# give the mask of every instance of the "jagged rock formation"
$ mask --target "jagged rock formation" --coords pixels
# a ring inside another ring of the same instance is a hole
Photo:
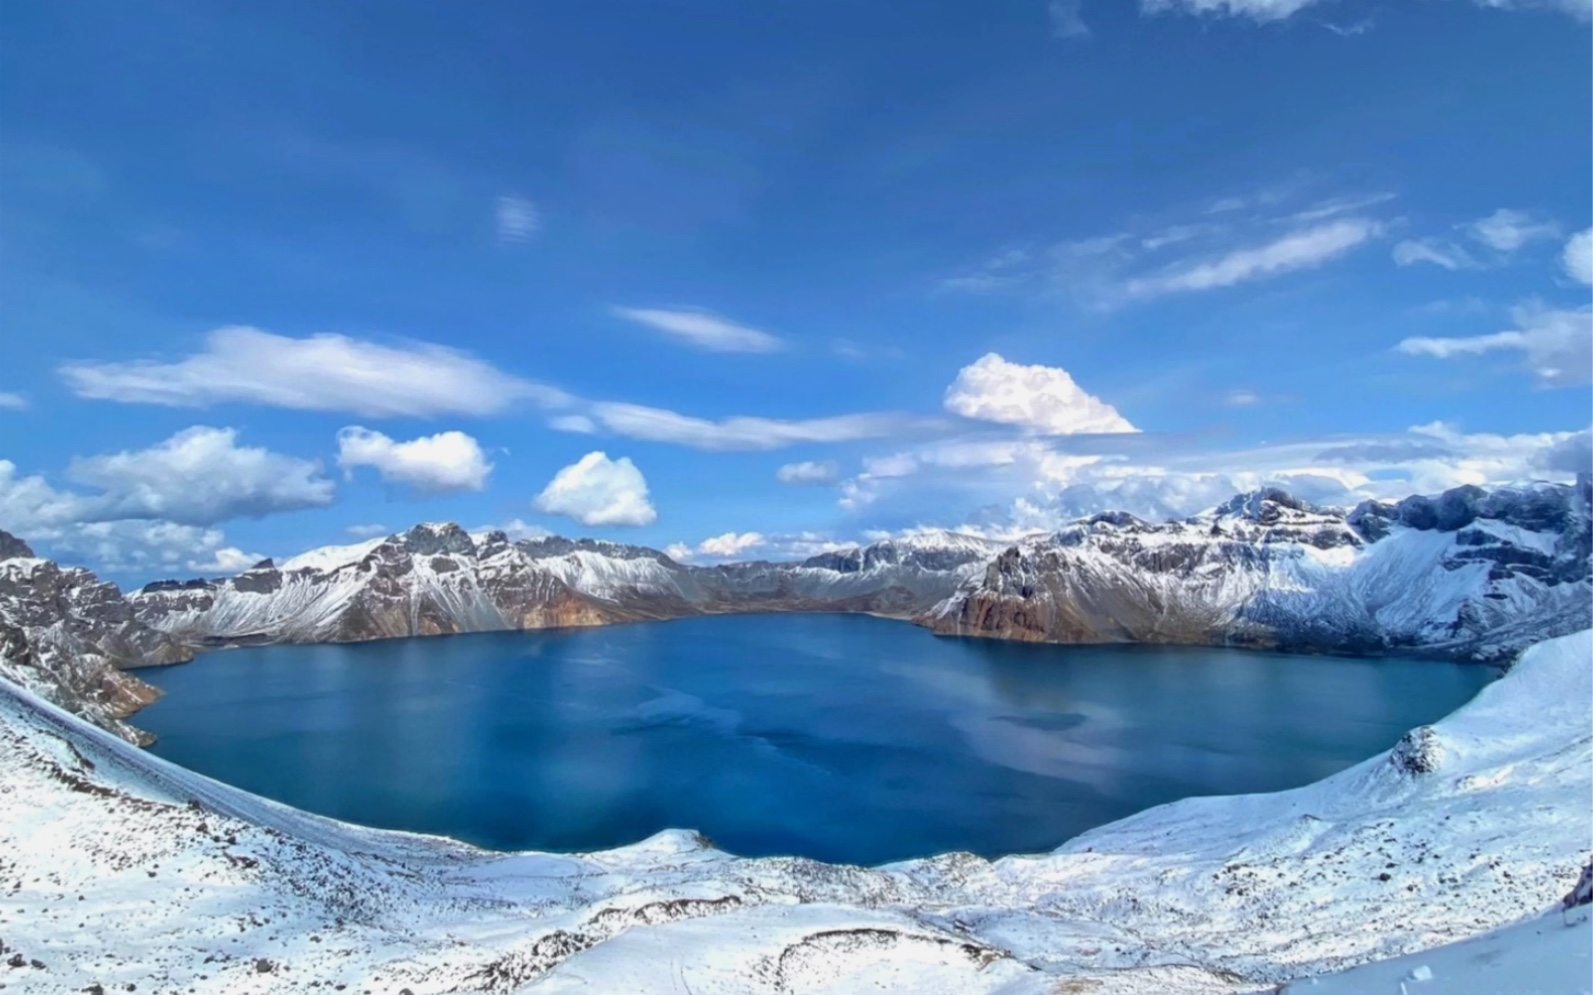
[[[550,537],[514,542],[497,530],[472,537],[456,525],[422,525],[379,541],[316,550],[277,565],[267,561],[229,580],[153,583],[130,597],[136,613],[146,623],[195,643],[298,642],[347,641],[444,633],[595,625],[723,612],[834,610],[910,615],[927,609],[980,569],[1001,546],[981,539],[941,532],[786,564],[759,562],[713,567],[684,566],[656,550],[613,543]]]
[[[163,665],[192,659],[192,651],[165,634],[140,623],[116,585],[102,582],[87,570],[63,567],[35,556],[26,543],[0,530],[0,675],[138,744],[150,741],[148,734],[129,726],[121,720],[158,697],[159,691],[123,670],[130,668]]]
[[[1005,550],[976,578],[920,619],[937,633],[1063,643],[1136,642],[1227,644],[1301,651],[1350,653],[1421,652],[1461,659],[1504,660],[1536,640],[1584,629],[1593,623],[1590,509],[1593,487],[1585,476],[1575,485],[1538,484],[1521,488],[1458,488],[1433,498],[1416,496],[1397,503],[1365,502],[1349,513],[1315,507],[1274,489],[1239,496],[1203,516],[1157,525],[1118,512],[1081,520],[1051,535],[1025,540]]]

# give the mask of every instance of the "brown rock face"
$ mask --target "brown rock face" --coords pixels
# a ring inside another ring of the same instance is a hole
[[[32,557],[26,545],[0,531],[0,551],[16,554],[0,559],[0,675],[134,742],[145,743],[151,738],[121,721],[157,698],[160,691],[122,671],[137,667],[166,665],[192,659],[192,651],[169,636],[138,621],[118,588],[81,569],[64,569],[52,562]]]

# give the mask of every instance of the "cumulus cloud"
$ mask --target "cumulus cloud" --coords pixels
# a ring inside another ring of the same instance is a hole
[[[1397,347],[1398,351],[1411,355],[1445,359],[1474,356],[1500,351],[1514,351],[1524,354],[1526,366],[1544,386],[1561,387],[1585,384],[1593,377],[1593,308],[1555,309],[1536,304],[1514,308],[1512,315],[1516,329],[1478,336],[1445,338],[1417,337],[1404,339]]]
[[[740,416],[715,421],[683,415],[669,410],[616,402],[603,402],[592,405],[591,414],[605,429],[631,438],[679,444],[706,450],[770,450],[801,443],[831,443],[883,437],[901,430],[909,423],[902,416],[882,413],[865,413],[804,420],[785,420]]]
[[[655,522],[658,514],[649,501],[647,484],[642,474],[629,458],[611,460],[602,450],[589,453],[576,463],[561,469],[536,500],[536,507],[545,513],[567,516],[587,526],[643,526]]]
[[[1593,227],[1573,235],[1564,246],[1561,260],[1564,271],[1570,278],[1584,284],[1593,284]]]
[[[945,409],[966,418],[1019,426],[1035,433],[1054,435],[1136,432],[1136,428],[1109,404],[1081,389],[1063,368],[1039,365],[1027,366],[1009,362],[996,353],[989,353],[961,370],[944,394]]]
[[[26,397],[18,393],[0,391],[0,409],[11,410],[25,410],[29,405]]]
[[[1253,280],[1321,266],[1370,241],[1381,233],[1382,225],[1370,219],[1355,218],[1340,220],[1290,233],[1265,244],[1236,250],[1217,258],[1178,268],[1162,274],[1129,280],[1124,289],[1130,296],[1139,297],[1222,288]]]
[[[98,489],[98,494],[70,496],[78,520],[161,519],[188,525],[208,525],[238,517],[257,518],[279,512],[330,505],[335,485],[321,474],[321,464],[253,447],[239,446],[235,429],[198,426],[184,430],[152,448],[74,459],[65,474],[73,484]]]
[[[764,545],[766,541],[762,534],[755,532],[742,533],[728,532],[719,536],[703,540],[697,547],[697,551],[703,555],[725,559],[738,557],[750,550]]]
[[[181,525],[169,522],[124,520],[112,522],[73,523],[35,528],[21,534],[42,554],[70,563],[85,563],[104,575],[131,575],[138,581],[202,574],[232,574],[247,568],[265,557],[226,545],[226,536],[220,529]],[[4,470],[0,467],[0,501],[4,501]]]
[[[684,562],[688,561],[694,557],[695,552],[689,545],[677,542],[667,546],[664,551],[668,557],[678,562]]]
[[[207,337],[203,351],[177,361],[80,362],[63,365],[58,372],[79,397],[180,407],[200,407],[232,402],[305,410],[347,412],[368,417],[426,417],[444,414],[491,415],[525,400],[553,407],[571,400],[559,390],[514,377],[460,351],[424,343],[390,346],[328,333],[298,340],[243,326],[219,328]]]
[[[1078,516],[1119,509],[1151,519],[1179,518],[1203,511],[1239,492],[1276,485],[1317,503],[1350,506],[1368,498],[1395,499],[1414,493],[1433,493],[1464,484],[1493,485],[1536,479],[1567,480],[1593,462],[1593,430],[1502,435],[1465,432],[1452,425],[1436,422],[1393,434],[1269,444],[1238,449],[1191,448],[1184,438],[1145,436],[1095,437],[1111,446],[1098,452],[1070,452],[1057,448],[1068,440],[1033,438],[1006,443],[972,439],[935,443],[889,457],[895,477],[874,473],[885,461],[865,462],[865,472],[841,482],[839,506],[876,517],[900,519],[905,509],[934,523],[998,538],[1052,528]],[[961,523],[945,517],[948,509],[982,506],[981,512]]]
[[[781,339],[769,333],[742,325],[700,309],[652,309],[617,307],[612,312],[617,316],[650,327],[689,345],[708,351],[734,353],[766,353],[781,350],[785,344]]]
[[[525,198],[513,195],[505,195],[498,198],[495,210],[495,224],[497,236],[500,242],[506,244],[522,244],[531,241],[540,227],[539,214],[534,204]]]
[[[834,483],[839,477],[839,465],[834,461],[802,461],[783,465],[776,471],[776,479],[783,484],[800,486],[805,485],[826,485]]]
[[[349,426],[338,432],[339,453],[338,463],[350,477],[355,468],[364,466],[376,469],[384,482],[409,486],[420,493],[433,494],[483,490],[493,468],[476,439],[460,431],[449,431],[404,442],[396,442],[385,434],[359,426]]]

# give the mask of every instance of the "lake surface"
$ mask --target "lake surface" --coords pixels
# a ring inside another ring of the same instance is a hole
[[[960,849],[991,856],[1050,849],[1086,829],[1183,796],[1283,789],[1317,780],[1390,747],[1407,729],[1445,716],[1494,676],[1492,669],[1420,661],[1297,657],[1219,649],[1058,647],[940,638],[904,623],[846,614],[719,617],[576,631],[490,634],[341,645],[253,648],[212,653],[182,667],[139,671],[168,694],[135,721],[160,736],[154,753],[223,781],[310,811],[368,825],[444,834],[497,849],[588,850],[623,845],[670,827],[700,829],[726,850],[745,855],[795,854],[866,865]]]

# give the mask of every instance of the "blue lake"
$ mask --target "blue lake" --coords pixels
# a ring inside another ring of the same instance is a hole
[[[572,631],[491,634],[342,645],[268,647],[210,653],[191,665],[139,673],[168,693],[134,721],[160,736],[154,753],[212,777],[307,810],[367,825],[443,834],[499,849],[591,850],[631,843],[667,827],[699,829],[728,851],[746,855],[794,854],[866,865],[959,849],[991,856],[1048,849],[1087,829],[1161,803],[1193,795],[1277,790],[1318,780],[1391,746],[1406,730],[1448,714],[1495,675],[1489,668],[1397,659],[1298,657],[1220,649],[1040,646],[939,638],[902,622],[846,615],[726,616]]]

